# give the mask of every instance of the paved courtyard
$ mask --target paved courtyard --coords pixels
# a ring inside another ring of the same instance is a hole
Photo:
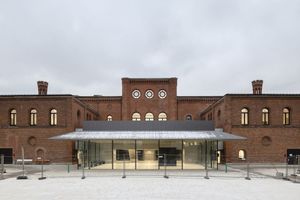
[[[300,199],[300,184],[273,178],[257,174],[251,174],[251,180],[245,180],[245,173],[240,171],[230,171],[226,173],[219,171],[210,172],[210,179],[204,179],[205,173],[196,171],[169,171],[167,175],[171,176],[167,179],[163,178],[164,171],[128,171],[126,179],[121,179],[122,171],[100,170],[85,170],[86,179],[81,179],[82,171],[71,168],[70,172],[63,166],[56,168],[52,166],[46,166],[45,176],[48,178],[44,180],[38,180],[41,174],[38,171],[39,167],[28,170],[28,180],[18,180],[14,177],[0,180],[0,200],[13,199],[31,199],[29,200],[42,199],[50,200],[57,199],[149,199],[204,199],[215,200],[219,199],[232,200],[236,199],[275,200],[296,200]],[[18,169],[8,168],[8,173],[18,173]]]

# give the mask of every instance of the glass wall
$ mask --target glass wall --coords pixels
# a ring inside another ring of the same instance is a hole
[[[205,161],[207,164],[207,168],[217,168],[217,141],[189,140],[114,140],[95,140],[93,141],[81,141],[77,142],[78,154],[77,152],[78,163],[81,167],[85,162],[85,167],[89,167],[95,169],[123,169],[124,161],[126,169],[143,169],[141,170],[149,169],[153,170],[160,169],[164,169],[165,163],[168,169],[205,169]]]
[[[182,140],[160,140],[159,143],[159,158],[158,163],[160,168],[163,169],[166,163],[167,168],[170,169],[182,169]],[[165,157],[166,155],[166,159]]]
[[[205,157],[205,142],[203,141],[187,140],[183,142],[184,146],[183,153],[183,158],[184,162],[183,163],[184,169],[204,169]]]
[[[112,140],[100,140],[102,141],[97,141],[85,142],[85,147],[87,155],[85,158],[86,161],[86,166],[97,169],[112,169]],[[87,165],[88,162],[89,165]]]
[[[215,141],[211,141],[191,140],[186,140],[182,143],[184,144],[183,155],[184,162],[183,163],[183,168],[186,169],[205,169],[205,163],[207,159],[207,168],[216,168],[217,166],[217,142]]]
[[[114,140],[113,143],[113,169],[123,169],[123,165],[125,161],[125,165],[126,169],[135,169],[136,150],[135,149],[135,141],[133,140]]]
[[[136,141],[137,153],[137,169],[158,169],[158,140],[138,140]]]

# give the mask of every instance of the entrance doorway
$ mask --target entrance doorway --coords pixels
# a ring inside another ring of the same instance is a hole
[[[12,164],[13,162],[13,149],[11,148],[0,148],[0,155],[2,155],[3,153],[4,157],[4,164]]]
[[[300,164],[300,149],[287,149],[287,160],[288,164],[296,164],[294,165]]]

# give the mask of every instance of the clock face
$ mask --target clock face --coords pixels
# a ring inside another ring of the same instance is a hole
[[[168,93],[164,90],[160,90],[158,93],[158,96],[162,99],[166,98],[167,94]]]
[[[145,93],[146,98],[150,99],[154,97],[154,94],[152,90],[147,90]]]
[[[141,95],[140,91],[138,90],[133,90],[132,95],[132,97],[136,99],[140,97]]]

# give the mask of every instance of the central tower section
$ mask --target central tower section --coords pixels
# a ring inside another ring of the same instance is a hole
[[[162,121],[169,120],[177,120],[177,78],[126,78],[122,78],[122,120],[147,121],[158,120]]]

